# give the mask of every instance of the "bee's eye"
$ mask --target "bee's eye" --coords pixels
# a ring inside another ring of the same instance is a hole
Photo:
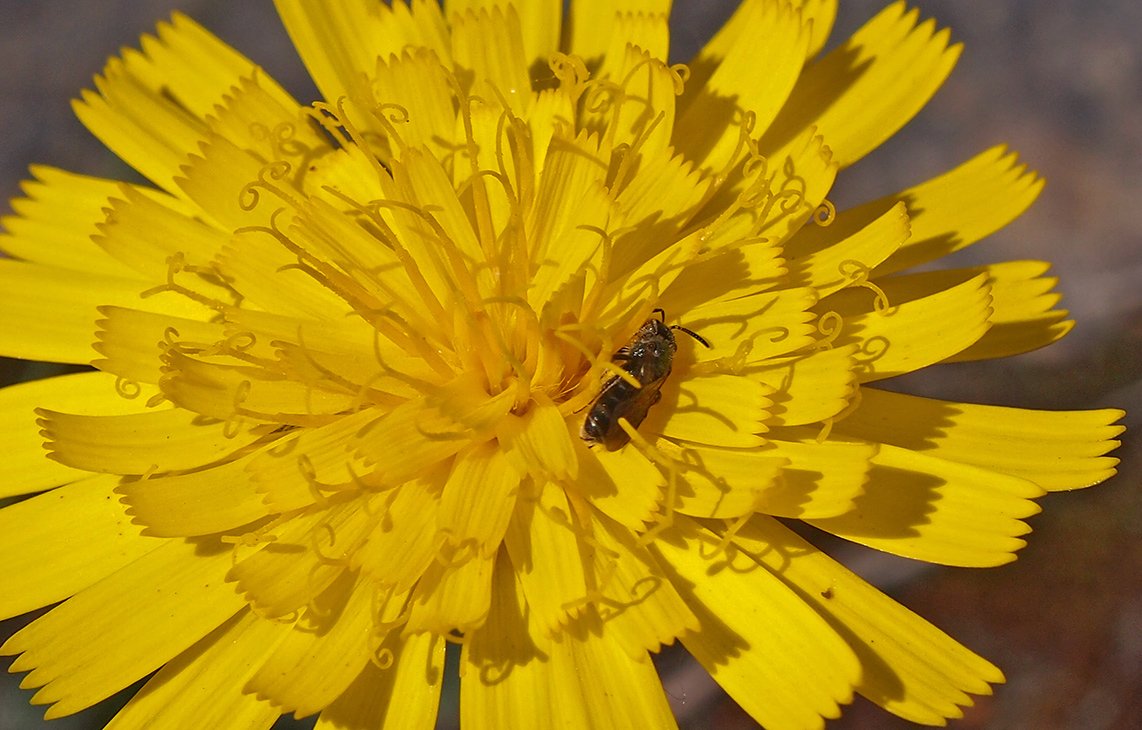
[[[600,432],[604,432],[609,429],[611,418],[608,412],[600,410],[593,414],[592,415],[592,420],[594,424]]]

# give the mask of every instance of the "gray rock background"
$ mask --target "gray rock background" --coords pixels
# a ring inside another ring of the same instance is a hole
[[[983,698],[957,728],[1130,728],[1142,726],[1142,449],[1136,435],[1142,424],[1142,53],[1139,48],[1142,4],[1129,0],[996,0],[988,2],[918,1],[967,47],[957,70],[926,110],[889,143],[840,177],[833,198],[842,206],[895,191],[954,166],[995,143],[1006,142],[1047,178],[1049,186],[1029,213],[1007,229],[952,259],[953,265],[1027,258],[1050,260],[1078,327],[1067,339],[1045,350],[1005,361],[929,369],[900,385],[908,391],[959,400],[1049,408],[1122,407],[1129,409],[1120,476],[1095,490],[1047,497],[1028,546],[1013,565],[986,571],[940,569],[845,549],[843,557],[893,595],[1002,667],[1009,678],[993,698]],[[132,44],[174,9],[184,10],[266,68],[301,99],[314,93],[267,0],[236,2],[220,0],[0,0],[0,200],[14,197],[30,163],[47,163],[91,174],[122,178],[130,173],[80,126],[68,104],[119,47]],[[753,723],[677,653],[666,653],[660,663],[670,693],[687,728],[749,728]],[[728,14],[733,3],[717,0],[677,0],[674,19],[676,60],[684,61]],[[4,675],[0,684],[0,730],[46,726],[14,677]],[[832,41],[843,39],[884,4],[873,0],[844,1]],[[859,699],[833,728],[905,727]],[[109,703],[47,726],[60,729],[101,727],[115,710]],[[44,366],[8,361],[0,363],[2,382],[49,374]],[[4,636],[23,623],[18,619],[0,624]],[[443,728],[454,708],[451,700],[442,713]],[[281,727],[310,725],[284,720]]]

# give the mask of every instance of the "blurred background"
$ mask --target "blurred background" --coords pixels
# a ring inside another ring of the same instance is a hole
[[[1135,0],[959,2],[934,0],[913,3],[951,29],[966,50],[950,80],[921,114],[883,147],[840,176],[831,197],[839,208],[894,192],[940,173],[997,143],[1007,143],[1049,181],[1037,204],[1012,226],[949,260],[952,266],[1011,259],[1052,261],[1065,304],[1079,324],[1065,340],[1045,350],[1002,361],[931,368],[898,383],[901,390],[955,400],[1054,409],[1120,407],[1129,411],[1119,476],[1097,489],[1047,496],[1042,514],[1029,520],[1035,531],[1017,563],[991,570],[943,569],[844,547],[833,551],[854,569],[1003,669],[1009,681],[993,697],[980,699],[956,728],[1142,728],[1142,446],[1142,175],[1142,58],[1137,29],[1142,26],[1142,4]],[[89,174],[121,178],[131,174],[74,120],[69,103],[111,56],[179,8],[258,62],[303,101],[316,95],[275,16],[270,0],[237,3],[217,0],[0,1],[0,202],[16,196],[30,163],[46,163]],[[703,673],[677,652],[666,652],[659,663],[675,708],[686,728],[733,729],[755,726]],[[51,727],[60,730],[101,727],[130,692],[76,716],[45,724],[14,676],[0,673],[0,729]],[[721,0],[675,0],[672,61],[685,62],[737,4]],[[885,4],[872,0],[844,0],[830,47],[843,40]],[[834,728],[907,727],[859,698]],[[50,366],[0,360],[0,383],[55,374]],[[0,623],[0,640],[24,624],[24,618]],[[442,727],[451,727],[451,706],[442,709]],[[308,727],[312,722],[284,720],[280,727]]]

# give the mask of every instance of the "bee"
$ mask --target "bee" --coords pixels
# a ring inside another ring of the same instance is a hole
[[[677,345],[672,329],[684,332],[709,349],[710,344],[698,334],[680,325],[664,325],[665,311],[659,308],[652,311],[660,317],[651,317],[639,329],[628,344],[613,354],[612,360],[639,383],[641,387],[636,387],[624,378],[614,375],[606,380],[599,394],[591,405],[581,429],[580,436],[590,446],[600,442],[608,451],[614,451],[628,443],[630,437],[619,424],[619,419],[624,416],[633,428],[638,428],[652,406],[661,399],[661,388],[670,372]]]

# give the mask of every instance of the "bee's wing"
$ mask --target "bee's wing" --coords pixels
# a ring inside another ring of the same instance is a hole
[[[620,387],[620,384],[628,387],[632,387],[624,379],[616,375],[608,373],[596,397],[596,401],[602,399],[604,395]]]
[[[630,422],[631,426],[637,429],[645,418],[651,406],[657,402],[660,396],[660,390],[665,380],[665,376],[645,384],[634,392],[616,410],[615,422],[617,426],[618,417],[623,416]]]

